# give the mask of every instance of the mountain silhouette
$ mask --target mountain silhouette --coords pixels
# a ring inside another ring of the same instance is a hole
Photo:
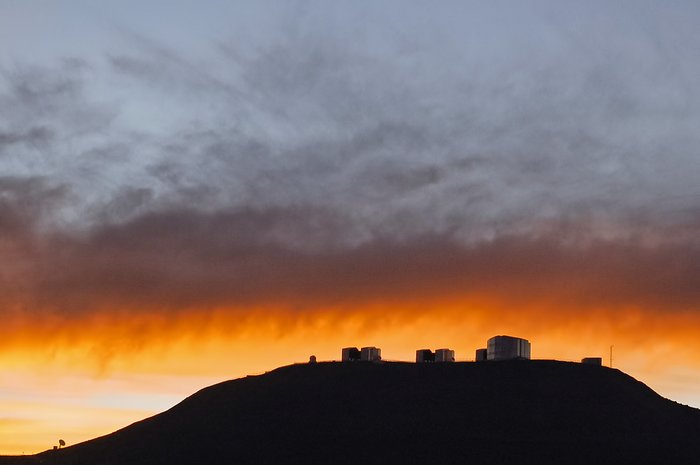
[[[260,376],[251,376],[214,385],[198,392],[171,409],[106,436],[55,451],[48,451],[28,458],[0,458],[0,465],[40,463],[54,465],[306,464],[506,464],[517,460],[520,464],[677,464],[700,463],[700,411],[665,399],[640,382],[616,369],[565,362],[536,360],[471,363],[323,363],[285,366]]]

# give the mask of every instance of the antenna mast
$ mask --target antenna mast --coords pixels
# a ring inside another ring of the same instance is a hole
[[[609,365],[611,369],[613,366],[613,345],[611,345],[610,348]]]

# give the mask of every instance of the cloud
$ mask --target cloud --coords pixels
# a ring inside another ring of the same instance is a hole
[[[196,386],[301,360],[337,358],[338,346],[380,344],[387,358],[410,360],[417,347],[452,347],[465,360],[493,334],[508,333],[532,339],[535,357],[569,359],[605,354],[614,343],[616,365],[671,397],[692,403],[693,384],[700,353],[697,346],[700,311],[700,157],[700,118],[698,5],[684,0],[660,6],[651,2],[439,2],[367,2],[283,9],[237,4],[234,14],[211,17],[211,8],[166,5],[146,31],[149,15],[129,16],[143,8],[101,6],[100,14],[62,4],[45,29],[29,27],[32,44],[11,40],[21,61],[0,60],[0,358],[5,371],[16,375],[7,401],[26,399],[28,382],[54,403],[58,379],[74,393],[76,376],[119,378],[185,395]],[[25,402],[0,420],[0,427],[55,437],[56,424],[30,423]],[[93,57],[43,59],[61,49],[94,51]],[[90,422],[70,443],[102,433],[102,422]],[[35,439],[33,446],[5,445],[20,452],[48,442]],[[104,18],[144,27],[105,26]],[[115,412],[97,415],[114,423]],[[43,401],[36,411],[45,418]]]
[[[412,302],[488,300],[514,306],[538,304],[564,312],[606,308],[612,310],[632,307],[669,313],[697,310],[699,244],[683,242],[649,245],[635,240],[567,242],[565,233],[546,237],[507,236],[474,245],[465,245],[456,237],[432,235],[397,240],[392,235],[349,248],[334,246],[335,229],[343,229],[343,221],[324,211],[298,208],[294,209],[247,210],[211,213],[183,210],[145,214],[125,223],[104,225],[83,236],[57,235],[46,237],[20,258],[29,265],[22,270],[26,295],[13,295],[15,302],[24,302],[27,307],[71,318],[95,311],[178,312],[225,308],[244,314],[262,307],[316,311],[325,307],[362,308],[377,304],[412,307]]]
[[[646,216],[659,223],[685,222],[686,211],[698,202],[693,180],[700,168],[692,152],[697,141],[687,125],[695,116],[688,108],[699,100],[696,92],[681,85],[680,78],[667,75],[668,61],[681,58],[662,54],[658,49],[634,50],[638,56],[629,58],[584,52],[591,44],[571,41],[556,53],[538,52],[529,66],[516,61],[491,63],[455,54],[453,61],[434,63],[431,48],[389,58],[371,50],[357,50],[343,38],[313,33],[281,38],[279,43],[254,50],[228,45],[221,60],[204,69],[171,50],[146,48],[139,59],[168,81],[115,64],[116,69],[157,92],[191,90],[186,101],[194,116],[184,123],[180,132],[161,146],[161,156],[146,169],[177,204],[187,203],[190,193],[196,202],[222,208],[310,205],[340,211],[362,230],[350,242],[371,240],[373,231],[389,229],[397,221],[417,234],[442,233],[459,228],[467,241],[489,239],[514,230],[531,231],[544,222],[596,214],[604,225],[599,235],[623,234],[630,217]],[[196,85],[204,77],[235,89],[235,97],[225,98],[220,86]],[[229,118],[220,122],[200,111],[200,105]],[[661,29],[662,38],[673,44],[677,38]],[[614,35],[614,48],[629,46],[626,42]],[[414,72],[416,63],[435,71]]]
[[[22,66],[3,75],[0,136],[0,165],[7,174],[0,181],[2,245],[17,260],[4,268],[2,285],[14,307],[76,316],[119,309],[175,312],[193,308],[277,306],[300,308],[484,296],[516,304],[523,301],[577,308],[639,306],[673,311],[696,310],[697,230],[700,222],[696,122],[700,93],[686,83],[696,70],[687,60],[698,38],[648,17],[650,31],[631,21],[601,25],[604,37],[597,37],[565,15],[560,22],[544,18],[542,36],[518,29],[501,37],[489,54],[444,32],[406,40],[381,28],[363,33],[327,30],[310,20],[274,33],[265,40],[220,41],[207,55],[198,56],[138,33],[126,33],[133,47],[108,52],[104,64],[68,59],[53,67]],[[524,60],[514,45],[520,44],[531,54]],[[585,25],[595,24],[595,17],[583,15]]]
[[[48,129],[44,127],[34,127],[24,132],[14,132],[0,133],[0,150],[4,152],[4,147],[8,147],[20,143],[31,146],[47,146],[54,134]]]

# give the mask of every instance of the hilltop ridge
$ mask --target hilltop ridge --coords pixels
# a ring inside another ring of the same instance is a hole
[[[337,362],[285,366],[265,374],[224,382],[201,390],[169,410],[109,435],[57,451],[48,451],[31,459],[48,465],[79,464],[110,465],[224,463],[250,464],[369,463],[397,464],[500,463],[518,459],[521,463],[666,463],[693,463],[700,455],[697,437],[700,426],[700,411],[663,398],[642,383],[616,369],[565,362],[535,360],[476,363],[468,362],[438,364]]]

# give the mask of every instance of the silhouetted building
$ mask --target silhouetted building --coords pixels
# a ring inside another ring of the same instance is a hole
[[[489,339],[487,343],[487,360],[500,360],[523,359],[530,359],[531,351],[531,347],[530,342],[525,339],[509,336],[499,335]]]
[[[584,364],[589,365],[602,366],[602,357],[586,357],[581,360],[581,363]]]
[[[421,349],[416,351],[416,363],[420,363],[433,362],[435,361],[435,353],[434,353],[429,349]]]
[[[481,348],[476,350],[475,359],[478,362],[487,361],[487,349],[485,348]]]
[[[455,354],[454,350],[448,349],[438,349],[435,353],[435,362],[455,362]]]
[[[345,362],[353,361],[357,361],[361,359],[361,352],[355,347],[342,348],[342,361]]]
[[[310,364],[314,364],[317,363],[317,360],[315,355],[311,355],[309,358],[309,362]]]
[[[365,361],[381,361],[381,349],[374,347],[364,347],[361,349],[360,360]]]

